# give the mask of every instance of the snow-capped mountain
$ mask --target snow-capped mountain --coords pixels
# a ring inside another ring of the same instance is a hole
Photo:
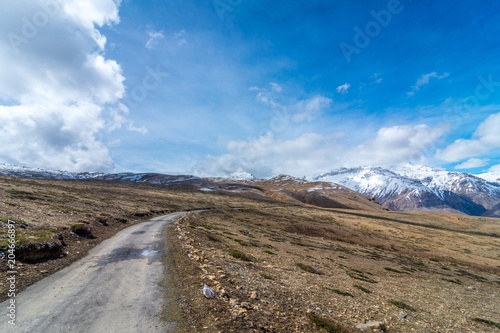
[[[314,179],[337,183],[364,194],[372,196],[385,207],[395,210],[430,210],[465,213],[471,215],[482,215],[500,203],[500,184],[489,182],[476,176],[464,173],[453,172],[422,166],[407,164],[407,165],[389,168],[374,167],[342,168],[338,170],[319,175]]]
[[[491,171],[489,172],[488,172],[477,175],[477,177],[484,179],[490,182],[499,183],[500,183],[500,171]]]
[[[234,172],[222,178],[227,180],[242,181],[252,181],[256,179],[256,178],[253,174],[246,172]]]
[[[63,171],[56,171],[5,164],[0,164],[0,175],[23,178],[124,181],[157,184],[173,187],[189,188],[205,191],[218,191],[236,193],[244,193],[258,197],[286,198],[323,207],[343,207],[352,200],[363,201],[356,206],[374,209],[378,206],[377,202],[388,209],[401,211],[416,210],[425,210],[468,214],[468,215],[500,217],[500,183],[488,181],[478,176],[409,164],[390,168],[385,168],[369,166],[352,168],[343,168],[319,175],[311,182],[303,178],[297,178],[286,175],[281,175],[268,179],[257,179],[249,173],[235,173],[222,178],[204,178],[188,175],[170,175],[155,173],[75,173]],[[356,198],[351,190],[369,196]],[[340,197],[350,198],[345,203],[339,204]]]
[[[78,173],[56,170],[49,170],[38,168],[33,168],[22,166],[7,164],[0,164],[0,175],[23,178],[48,179],[64,179],[83,180],[87,179],[110,180],[117,180],[137,182],[145,182],[155,184],[170,184],[174,183],[200,181],[203,179],[201,178],[189,175],[169,175],[154,173],[131,173],[129,172],[121,173],[82,172]]]

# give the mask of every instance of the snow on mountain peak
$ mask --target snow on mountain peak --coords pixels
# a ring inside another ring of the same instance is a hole
[[[489,182],[496,183],[500,183],[500,171],[490,171],[485,173],[484,173],[476,175],[476,176],[485,180]]]
[[[255,176],[247,172],[234,172],[224,177],[225,179],[237,181],[249,181],[257,179],[255,177]]]
[[[491,208],[500,202],[500,183],[492,183],[471,174],[456,172],[449,172],[443,169],[434,168],[420,165],[407,164],[388,168],[369,166],[353,168],[343,168],[320,175],[314,179],[339,184],[361,193],[375,197],[379,202],[386,203],[389,208],[399,210],[416,209],[430,207],[451,207],[456,210],[478,215]]]

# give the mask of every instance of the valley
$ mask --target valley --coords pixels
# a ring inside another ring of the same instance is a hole
[[[383,332],[496,332],[500,318],[497,304],[500,288],[500,228],[498,219],[432,212],[393,212],[379,205],[374,199],[340,186],[325,182],[311,182],[287,176],[279,176],[268,180],[231,180],[182,177],[182,181],[154,184],[147,182],[93,179],[36,179],[0,177],[1,247],[7,239],[6,221],[13,220],[17,225],[17,247],[24,256],[17,266],[19,291],[85,256],[93,247],[127,227],[154,217],[180,211],[196,211],[167,226],[164,265],[171,274],[164,275],[170,300],[160,316],[167,322],[177,322],[176,332],[362,332],[364,326]],[[55,252],[44,252],[30,244],[53,243],[61,247]],[[215,298],[207,300],[201,292],[205,284],[213,291]],[[0,287],[2,298],[6,299],[7,281],[1,280]],[[6,264],[2,258],[2,276],[6,271]]]

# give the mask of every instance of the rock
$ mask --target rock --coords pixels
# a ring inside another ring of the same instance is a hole
[[[239,316],[240,316],[244,315],[247,311],[246,309],[242,308],[235,308],[237,309],[232,309],[230,310],[234,315],[238,317]]]
[[[215,295],[211,289],[206,285],[204,285],[203,290],[202,292],[205,297],[211,299],[215,298]]]
[[[404,312],[401,312],[399,315],[400,318],[404,320],[409,320],[410,318],[408,314]]]
[[[258,296],[256,291],[253,291],[250,296],[251,299],[256,300],[258,299]]]
[[[34,243],[30,242],[21,245],[16,248],[16,255],[18,260],[30,263],[33,263],[46,260],[58,258],[63,254],[63,245],[58,242],[48,242]]]
[[[242,308],[248,309],[252,309],[252,305],[248,302],[242,302],[241,305]]]
[[[380,321],[372,321],[365,323],[356,325],[356,328],[363,330],[372,329],[372,330],[375,329],[385,330],[386,328],[385,323]]]

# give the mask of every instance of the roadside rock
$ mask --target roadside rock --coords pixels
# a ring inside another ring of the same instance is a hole
[[[21,261],[30,263],[43,261],[51,259],[60,258],[63,254],[63,245],[58,242],[44,242],[40,243],[26,243],[21,245],[16,249],[16,253],[17,259]]]
[[[367,330],[369,329],[373,330],[378,329],[384,331],[386,330],[386,327],[384,322],[378,321],[371,321],[366,323],[357,325],[356,328],[363,330]]]

